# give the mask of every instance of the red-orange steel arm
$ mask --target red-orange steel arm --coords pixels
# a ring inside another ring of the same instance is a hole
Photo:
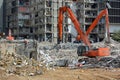
[[[58,32],[59,40],[62,40],[63,29],[62,25],[63,21],[63,11],[60,7],[59,11],[58,22]]]
[[[77,30],[78,34],[78,36],[79,36],[81,37],[77,39],[80,40],[81,38],[83,42],[90,47],[90,43],[86,34],[81,30],[80,25],[77,19],[70,8],[66,7],[61,7],[59,10],[58,23],[58,29],[59,35],[59,39],[62,40],[63,29],[62,31],[63,27],[62,25],[63,21],[63,14],[64,12],[68,12],[69,16],[73,23],[76,30]]]
[[[109,17],[108,17],[108,11],[107,8],[101,11],[100,14],[96,18],[90,26],[86,32],[87,37],[90,33],[95,27],[98,23],[100,19],[102,18],[103,16],[105,16],[105,20],[106,20],[107,35],[108,34],[108,36],[109,36]],[[110,41],[110,39],[108,39]],[[109,38],[109,37],[108,37]]]

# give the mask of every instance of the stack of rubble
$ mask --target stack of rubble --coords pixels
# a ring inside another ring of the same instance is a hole
[[[120,68],[120,56],[118,56],[114,58],[112,57],[105,57],[100,59],[100,60],[96,58],[87,58],[79,59],[78,63],[77,64],[81,65],[79,64],[83,65],[79,67],[88,68],[104,68],[102,67],[106,68],[104,67],[113,68]],[[83,64],[83,62],[84,62],[84,63]]]
[[[78,63],[78,64],[80,63],[81,65],[81,62],[78,62],[77,47],[82,44],[65,43],[63,43],[59,45],[45,46],[43,47],[39,46],[39,50],[45,51],[44,52],[44,53],[49,55],[49,57],[51,57],[53,63],[54,61],[54,65],[60,66],[64,67],[62,66],[67,66],[72,64],[75,65]],[[119,64],[120,66],[120,59],[119,61],[120,55],[119,57],[120,53],[119,51],[120,47],[120,44],[117,42],[111,39],[110,41],[111,41],[110,43],[106,43],[104,39],[102,42],[100,42],[92,44],[93,49],[94,48],[103,47],[109,47],[111,52],[111,55],[108,57],[103,58],[99,60],[98,60],[95,58],[86,58],[85,60],[84,57],[80,57],[84,59],[81,60],[82,61],[82,65],[85,64],[84,66],[93,67],[111,67],[115,68],[120,67]]]
[[[93,48],[106,47],[110,48],[111,55],[120,55],[120,43],[116,41],[114,41],[114,40],[110,38],[110,43],[106,43],[106,40],[101,41],[103,42],[99,42],[92,44],[92,46]]]
[[[45,70],[44,64],[42,64],[39,62],[32,59],[29,59],[24,56],[20,56],[16,54],[3,54],[5,55],[1,55],[0,66],[2,69],[3,67],[5,71],[9,74],[14,74],[23,76],[28,75],[32,76],[33,75],[38,75],[42,74]]]
[[[59,44],[61,45],[46,43],[47,42],[42,43],[38,43],[30,42],[25,46],[24,43],[18,47],[17,46],[16,53],[18,54],[10,53],[4,54],[0,54],[0,67],[4,68],[6,72],[10,74],[11,73],[21,75],[33,75],[42,74],[46,69],[54,68],[54,66],[59,66],[63,67],[72,65],[73,66],[80,65],[80,66],[89,68],[90,67],[107,67],[120,68],[120,55],[119,51],[120,47],[120,44],[112,40],[111,39],[111,43],[107,44],[106,45],[105,41],[92,44],[92,46],[96,48],[99,47],[106,47],[106,46],[110,48],[112,55],[112,56],[102,58],[99,60],[96,58],[86,58],[80,57],[82,58],[78,60],[77,49],[78,46],[82,44],[65,43]],[[36,57],[36,60],[32,59],[31,60],[31,56],[27,58],[25,56],[25,52],[26,50],[29,54],[30,56],[30,51],[34,51],[32,50],[37,50],[36,53],[34,53]],[[113,54],[117,56],[115,56],[113,58]]]
[[[58,45],[57,44],[53,45],[49,45],[49,44],[45,46],[46,45],[42,46],[44,45],[41,46],[41,44],[38,49],[38,55],[41,55],[37,57],[39,57],[39,58],[40,63],[42,60],[40,60],[41,57],[44,58],[44,62],[47,62],[46,65],[48,65],[50,61],[50,64],[52,61],[52,65],[57,66],[63,66],[61,67],[65,66],[63,67],[68,66],[68,64],[72,62],[73,60],[77,59],[78,55],[77,57],[77,50],[78,44],[68,43],[63,43]],[[44,57],[48,56],[49,59],[50,57],[49,61],[47,60],[48,59]],[[42,52],[42,56],[41,54]],[[43,54],[44,52],[44,56]]]
[[[102,42],[100,42],[92,44],[92,47],[95,48],[104,47],[108,47],[110,49],[111,55],[107,57],[99,58],[101,59],[95,58],[82,58],[77,61],[76,62],[74,66],[75,68],[77,64],[77,67],[90,68],[94,68],[99,67],[99,68],[103,67],[106,68],[104,67],[115,68],[120,68],[120,43],[115,41],[111,39],[110,38],[110,43],[106,43],[104,39]]]

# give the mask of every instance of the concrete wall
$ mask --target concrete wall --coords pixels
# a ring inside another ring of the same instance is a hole
[[[110,24],[110,33],[114,33],[116,31],[120,30],[120,24]]]

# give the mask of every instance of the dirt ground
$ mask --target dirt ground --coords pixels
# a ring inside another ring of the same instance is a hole
[[[5,71],[1,70],[0,71],[0,80],[120,80],[120,69],[96,69],[98,68],[90,69],[71,69],[73,70],[66,68],[59,68],[55,69],[55,71],[51,70],[47,71],[42,75],[32,76],[21,76],[10,74],[6,74]]]

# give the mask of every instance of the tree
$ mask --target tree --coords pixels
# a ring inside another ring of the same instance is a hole
[[[120,30],[118,31],[114,31],[116,32],[112,34],[114,35],[111,35],[112,39],[114,39],[116,41],[120,42]]]

